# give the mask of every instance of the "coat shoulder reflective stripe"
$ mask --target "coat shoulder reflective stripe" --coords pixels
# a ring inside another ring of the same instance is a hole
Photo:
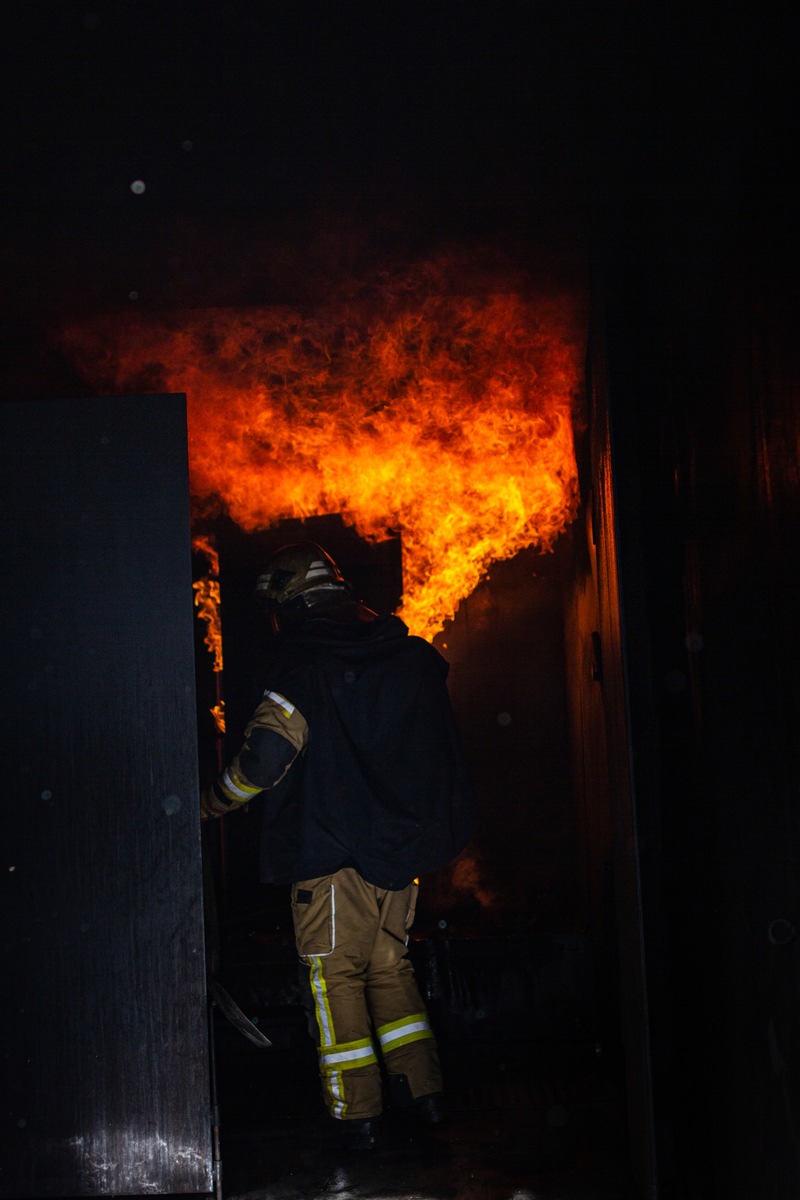
[[[287,718],[294,714],[295,710],[295,706],[290,701],[280,694],[270,690],[266,690],[264,694],[266,698],[271,699],[284,713]]]

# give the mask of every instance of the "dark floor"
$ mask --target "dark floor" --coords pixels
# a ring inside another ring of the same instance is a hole
[[[493,1070],[486,1062],[477,1070],[450,1062],[447,1072],[447,1119],[428,1131],[410,1131],[389,1112],[382,1145],[370,1152],[337,1151],[330,1142],[315,1087],[313,1054],[296,1057],[279,1049],[223,1055],[219,1065],[223,1194],[226,1200],[490,1200],[629,1200],[634,1194],[629,1184],[625,1144],[625,1118],[613,1067],[601,1061],[534,1061],[529,1048],[507,1046]]]
[[[590,949],[586,937],[531,931],[495,931],[489,936],[423,936],[411,943],[411,957],[438,1041],[445,1079],[446,1120],[429,1132],[412,1134],[388,1111],[383,1145],[369,1153],[337,1152],[326,1138],[314,1050],[299,990],[296,954],[289,930],[271,928],[272,916],[256,925],[249,917],[241,926],[246,936],[228,934],[220,982],[273,1042],[269,1049],[256,1048],[218,1010],[214,1018],[224,1200],[526,1200],[630,1200],[626,1105],[618,1037],[613,1021],[598,1003]]]

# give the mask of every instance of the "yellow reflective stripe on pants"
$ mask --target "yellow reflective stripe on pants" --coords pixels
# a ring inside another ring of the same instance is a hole
[[[425,1013],[417,1013],[382,1026],[376,1030],[383,1051],[387,1053],[401,1046],[433,1036],[429,1021]]]
[[[413,1098],[443,1090],[436,1044],[415,979],[406,943],[415,896],[413,884],[398,891],[386,891],[364,881],[353,868],[344,868],[333,875],[293,882],[292,907],[297,952],[308,974],[303,976],[304,995],[318,1051],[319,1072],[326,1106],[331,1116],[357,1119],[375,1117],[382,1110],[381,1058],[385,1059],[387,1073],[405,1075]]]
[[[322,1076],[323,1084],[326,1085],[330,1100],[328,1107],[331,1114],[336,1118],[343,1119],[347,1109],[347,1105],[344,1096],[344,1090],[342,1074],[340,1071],[332,1071]]]
[[[350,1068],[368,1065],[377,1062],[374,1046],[370,1037],[352,1042],[339,1044],[326,1049],[320,1049],[319,1056],[320,1069],[326,1072],[333,1070],[345,1070]]]
[[[329,1111],[337,1118],[344,1118],[348,1108],[345,1093],[343,1070],[375,1064],[377,1060],[371,1038],[359,1039],[353,1042],[337,1044],[335,1027],[330,1005],[324,967],[325,956],[308,956],[311,988],[320,1040],[319,1051],[320,1074],[329,1096]]]
[[[323,970],[323,961],[321,956],[310,956],[308,960],[310,969],[310,982],[315,1011],[320,1037],[320,1047],[326,1048],[335,1044],[335,1031],[327,991],[327,987]]]

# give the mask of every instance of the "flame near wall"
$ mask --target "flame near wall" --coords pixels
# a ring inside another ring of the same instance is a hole
[[[111,394],[187,393],[191,484],[197,513],[222,505],[245,530],[266,528],[285,518],[338,513],[367,540],[402,534],[404,593],[401,614],[413,632],[432,639],[493,564],[531,545],[547,549],[574,518],[578,501],[572,418],[583,370],[584,321],[582,299],[570,292],[541,294],[522,274],[466,266],[462,258],[442,257],[341,288],[332,300],[308,310],[271,306],[108,317],[64,330],[60,342],[90,384]]]

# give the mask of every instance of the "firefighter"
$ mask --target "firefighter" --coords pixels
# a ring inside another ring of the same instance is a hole
[[[284,547],[271,557],[256,587],[276,634],[263,697],[247,727],[243,747],[201,800],[204,817],[225,815],[265,791],[260,874],[265,883],[290,883],[296,944],[308,993],[325,1105],[346,1145],[369,1150],[375,1143],[382,1111],[382,1063],[392,1101],[429,1125],[442,1119],[442,1079],[436,1043],[407,952],[409,932],[414,918],[419,875],[443,866],[463,849],[473,830],[474,803],[465,773],[446,685],[447,663],[427,641],[411,635],[398,616],[378,616],[357,600],[331,557],[315,543],[305,542]]]

